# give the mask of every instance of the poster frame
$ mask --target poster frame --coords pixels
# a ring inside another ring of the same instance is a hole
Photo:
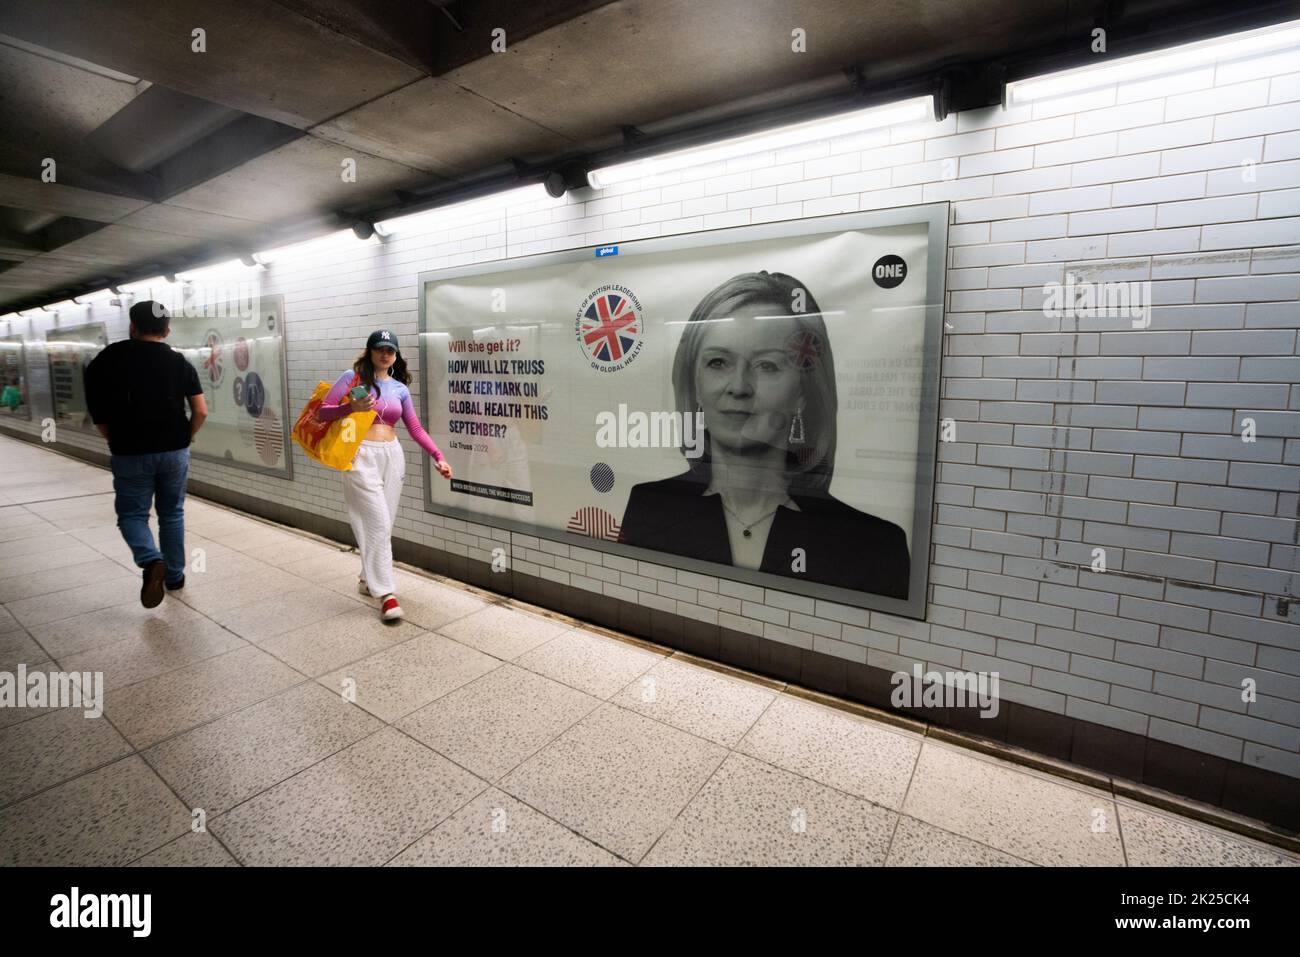
[[[19,333],[10,333],[0,336],[0,342],[7,342],[16,341],[19,345],[19,360],[22,372],[23,383],[26,393],[26,400],[24,404],[26,414],[24,419],[13,414],[5,417],[28,422],[32,421],[32,399],[30,369],[28,365],[27,346],[27,338]],[[3,383],[0,383],[0,388],[3,388]]]
[[[51,333],[96,327],[100,329],[106,347],[112,343],[108,333],[107,323],[102,320],[92,320],[67,326],[60,326],[56,324],[45,331],[41,343],[45,353],[49,385],[50,411],[56,423],[58,419],[58,413],[54,390],[55,379],[51,351],[49,347]],[[100,433],[91,421],[88,426],[71,426],[74,432],[98,436]],[[66,340],[55,338],[53,342],[58,343],[78,340]]]
[[[950,202],[931,203],[692,232],[616,243],[619,257],[646,255],[727,244],[809,236],[860,229],[919,224],[927,226],[926,314],[922,351],[923,369],[933,369],[932,378],[924,380],[920,402],[908,599],[900,599],[752,570],[595,538],[433,502],[433,472],[429,456],[422,456],[425,512],[555,542],[808,597],[922,620],[926,617],[938,439]],[[430,284],[474,275],[590,261],[602,245],[585,245],[554,252],[504,258],[418,273],[417,281],[421,416],[427,428],[432,426],[426,382],[428,363],[427,289]]]

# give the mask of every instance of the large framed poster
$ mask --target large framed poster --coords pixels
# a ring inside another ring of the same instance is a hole
[[[100,322],[47,330],[45,342],[50,374],[53,414],[56,424],[86,431],[95,431],[86,402],[84,380],[84,368],[108,343],[106,325]]]
[[[30,419],[31,415],[25,347],[23,338],[18,335],[0,337],[0,420],[7,418],[21,418]]]
[[[948,203],[722,230],[547,254],[422,274],[420,304],[422,395],[428,427],[455,471],[449,484],[426,468],[426,506],[430,511],[761,586],[924,618],[935,459]]]
[[[191,446],[191,456],[254,471],[292,478],[292,462],[288,452],[287,381],[282,297],[254,297],[251,310],[248,301],[215,303],[198,310],[178,310],[172,314],[168,342],[196,367],[210,415]]]

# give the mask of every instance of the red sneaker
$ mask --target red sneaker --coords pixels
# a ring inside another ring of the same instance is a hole
[[[389,595],[384,597],[382,601],[381,612],[382,619],[386,621],[394,621],[402,618],[403,614],[402,610],[395,595]]]

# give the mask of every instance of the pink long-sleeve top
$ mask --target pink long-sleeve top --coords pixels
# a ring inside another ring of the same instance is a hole
[[[443,454],[421,424],[415,411],[408,387],[390,377],[376,380],[377,390],[370,390],[375,399],[375,409],[378,421],[393,427],[399,418],[403,421],[410,435],[436,462],[443,462]],[[343,417],[351,413],[347,393],[356,374],[350,370],[339,377],[323,400],[317,417],[324,421],[332,421]]]

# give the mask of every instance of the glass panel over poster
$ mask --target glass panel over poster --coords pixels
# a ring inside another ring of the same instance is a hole
[[[173,310],[168,343],[181,352],[196,367],[210,415],[191,447],[191,455],[243,468],[291,478],[291,462],[287,450],[288,429],[282,297],[274,296],[247,300],[205,304],[202,310],[182,309]]]
[[[86,403],[84,380],[84,368],[109,343],[104,323],[90,323],[82,325],[47,330],[45,337],[46,352],[49,364],[53,411],[56,426],[68,426],[87,431],[95,431]]]
[[[456,472],[450,484],[426,472],[426,506],[436,512],[754,584],[915,617],[924,617],[936,439],[947,203],[693,234],[465,267],[421,275],[422,392],[429,429]]]
[[[0,337],[0,420],[9,417],[30,419],[31,415],[25,347],[22,336]]]

